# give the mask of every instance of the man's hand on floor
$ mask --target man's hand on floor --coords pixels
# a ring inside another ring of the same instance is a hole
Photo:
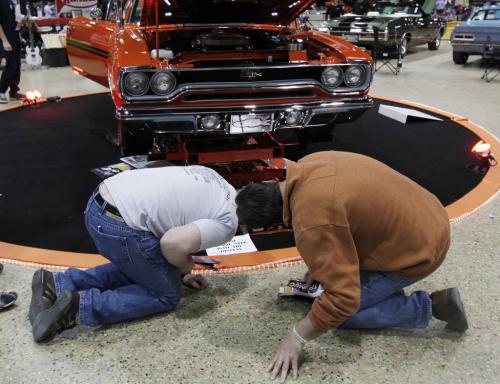
[[[291,368],[293,378],[296,379],[298,375],[298,363],[303,347],[301,343],[297,339],[291,331],[281,343],[271,364],[268,368],[268,372],[271,372],[271,378],[274,380],[279,374],[281,369],[281,383],[286,380],[289,371]]]
[[[209,285],[209,283],[205,276],[202,275],[189,273],[189,274],[185,275],[182,280],[182,283],[187,286],[196,289],[201,289]]]
[[[324,331],[316,329],[310,320],[308,316],[307,316],[301,320],[285,338],[281,343],[271,364],[268,369],[268,372],[271,372],[271,378],[274,380],[281,371],[281,381],[284,382],[288,374],[289,370],[291,370],[293,375],[293,379],[296,379],[298,375],[298,362],[304,346],[306,342],[315,338],[322,334]]]

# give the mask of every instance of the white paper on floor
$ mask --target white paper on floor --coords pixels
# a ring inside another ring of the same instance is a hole
[[[244,235],[236,236],[230,241],[220,246],[215,247],[206,249],[207,256],[220,256],[234,254],[243,253],[247,253],[256,252],[257,249],[251,239],[249,234]]]
[[[402,123],[407,123],[409,118],[423,119],[439,121],[442,121],[442,119],[433,116],[419,111],[414,109],[390,106],[388,105],[380,104],[379,109],[379,113]]]

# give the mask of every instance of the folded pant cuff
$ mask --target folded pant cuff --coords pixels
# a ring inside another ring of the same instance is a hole
[[[426,310],[427,320],[429,323],[433,316],[432,311],[432,300],[428,294],[425,306],[426,304]]]
[[[58,272],[53,274],[55,288],[56,290],[56,294],[58,295],[62,292],[68,290],[75,290],[75,286],[74,285],[69,278],[67,278],[65,274],[60,272]]]

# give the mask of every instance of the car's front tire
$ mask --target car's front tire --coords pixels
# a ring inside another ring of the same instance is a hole
[[[454,50],[453,55],[453,62],[458,65],[462,65],[466,64],[467,61],[469,56],[467,53],[461,52],[455,52]]]

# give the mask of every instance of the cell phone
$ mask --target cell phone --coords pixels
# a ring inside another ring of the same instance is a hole
[[[219,260],[213,259],[207,256],[192,256],[192,261],[193,259],[194,263],[208,268],[214,270],[216,270],[215,265],[219,264],[222,262]]]

